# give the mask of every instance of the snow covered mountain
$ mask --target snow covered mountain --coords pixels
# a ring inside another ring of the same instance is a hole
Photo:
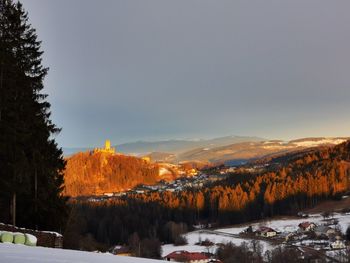
[[[157,152],[178,153],[201,147],[215,147],[227,145],[235,143],[245,142],[249,141],[254,142],[259,141],[263,141],[264,139],[258,137],[238,136],[226,136],[224,137],[215,138],[211,139],[201,139],[179,140],[172,140],[156,141],[152,142],[148,141],[141,141],[117,145],[117,149],[122,152],[127,153],[137,153],[141,154],[144,153]]]
[[[275,140],[248,142],[237,143],[229,145],[217,147],[204,147],[191,150],[177,155],[177,161],[190,161],[213,162],[225,162],[234,163],[237,161],[242,162],[254,159],[256,159],[268,156],[272,154],[277,154],[286,153],[303,150],[309,148],[323,146],[337,145],[349,139],[350,138],[325,138],[321,137],[319,138],[306,138],[289,141]]]

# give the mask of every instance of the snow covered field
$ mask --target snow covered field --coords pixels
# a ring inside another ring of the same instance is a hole
[[[162,257],[176,250],[186,250],[192,252],[208,252],[215,253],[217,246],[215,245],[209,248],[204,246],[194,245],[198,242],[208,239],[215,244],[232,242],[233,244],[238,245],[244,242],[251,243],[251,240],[233,236],[237,235],[243,231],[250,225],[252,226],[254,230],[262,226],[270,227],[279,232],[283,233],[287,232],[290,233],[298,230],[298,225],[301,223],[306,221],[315,223],[317,225],[321,225],[325,223],[323,217],[319,214],[313,214],[306,218],[284,219],[276,219],[261,221],[260,222],[230,227],[231,228],[222,228],[208,231],[204,230],[199,230],[187,233],[185,236],[188,242],[188,245],[180,246],[175,246],[171,244],[163,245],[162,250],[163,248]],[[350,224],[350,214],[346,214],[334,213],[333,218],[338,220],[341,231],[344,233]],[[271,243],[264,241],[259,241],[262,246],[264,251],[273,249],[275,247]]]
[[[88,252],[71,250],[58,249],[39,247],[31,247],[20,245],[0,243],[0,262],[9,263],[24,263],[22,262],[31,263],[95,263],[99,262],[110,263],[149,263],[166,262],[164,261],[147,259],[131,257],[117,256],[110,254]]]
[[[265,226],[270,227],[279,232],[292,232],[297,230],[299,224],[306,221],[315,223],[316,225],[320,225],[324,224],[323,217],[319,214],[312,214],[307,218],[285,219],[272,220],[266,221],[257,222],[259,223],[247,224],[246,226],[226,228],[215,230],[217,231],[234,234],[238,234],[248,227],[250,225],[255,229],[262,225]],[[341,228],[341,230],[344,234],[350,223],[350,214],[343,214],[335,213],[332,218],[339,220],[339,225]]]
[[[214,245],[210,247],[194,245],[200,241],[203,241],[207,239],[216,244],[222,243],[223,244],[230,242],[238,246],[245,242],[249,244],[252,241],[246,239],[234,237],[229,236],[219,232],[215,233],[217,231],[211,231],[212,233],[207,232],[199,230],[197,231],[190,232],[184,235],[186,236],[188,243],[188,245],[179,246],[175,246],[171,244],[163,245],[162,248],[162,255],[163,257],[167,255],[172,252],[179,250],[185,250],[191,252],[206,252],[215,253],[218,246]],[[267,242],[261,241],[259,242],[263,247],[263,251],[269,250],[274,248]]]
[[[20,263],[24,262],[33,263],[94,263],[99,262],[114,263],[155,263],[164,261],[155,260],[131,257],[115,256],[111,254],[107,254],[88,252],[69,250],[38,247],[30,247],[22,245],[8,244],[0,243],[0,262],[13,263]],[[244,242],[250,243],[250,240],[245,239],[235,236],[251,225],[255,229],[261,226],[268,226],[280,232],[292,232],[297,230],[300,223],[307,221],[320,225],[324,223],[323,218],[320,214],[313,214],[307,218],[285,219],[277,219],[233,227],[214,230],[201,230],[190,232],[185,235],[188,241],[188,245],[181,246],[167,245],[162,245],[162,257],[176,250],[186,250],[192,252],[208,252],[215,253],[217,245],[209,247],[194,245],[198,242],[208,239],[215,244],[231,242],[238,245]],[[335,213],[333,217],[339,221],[339,225],[343,233],[345,232],[350,223],[350,214],[343,214]],[[260,241],[264,251],[273,249],[275,247],[266,241]]]

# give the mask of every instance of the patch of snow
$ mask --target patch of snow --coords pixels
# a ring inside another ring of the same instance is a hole
[[[240,238],[232,237],[224,233],[213,231],[213,233],[208,233],[201,230],[196,231],[190,232],[184,235],[188,241],[188,245],[179,246],[175,246],[171,244],[163,245],[162,248],[162,255],[163,257],[175,251],[181,250],[185,250],[191,252],[206,252],[215,253],[218,247],[218,244],[225,244],[230,242],[236,245],[236,246],[240,246],[244,241],[249,245],[251,242],[251,240]],[[203,241],[207,239],[215,244],[209,247],[196,245],[199,241]],[[263,248],[263,252],[274,248],[267,242],[263,241],[259,241]]]
[[[314,147],[322,145],[330,144],[332,145],[336,145],[342,143],[346,141],[346,139],[340,139],[324,138],[326,139],[314,140],[314,141],[312,140],[308,141],[308,140],[297,142],[293,142],[293,144],[299,147]]]
[[[159,170],[159,174],[160,176],[165,175],[170,173],[171,172],[167,169],[163,167],[162,166]]]
[[[286,149],[293,148],[293,146],[283,145],[269,145],[265,146],[262,146],[262,148],[267,149]]]
[[[288,232],[288,233],[293,232],[298,230],[298,225],[305,221],[314,223],[317,225],[322,225],[325,223],[323,217],[319,214],[311,214],[308,218],[282,219],[273,219],[249,224],[248,222],[245,226],[241,226],[219,229],[215,230],[217,231],[232,234],[238,234],[245,230],[248,226],[252,226],[253,230],[255,230],[261,226],[261,225],[269,227],[274,229],[279,232],[283,233]],[[350,226],[350,214],[346,214],[334,213],[333,218],[338,220],[339,222],[338,224],[342,232],[345,233],[348,226]]]
[[[109,263],[149,263],[166,262],[164,261],[132,257],[116,256],[109,253],[100,253],[90,252],[71,250],[48,248],[40,247],[31,247],[19,245],[12,244],[8,244],[0,243],[0,250],[1,262],[12,263],[20,263],[24,262],[29,263],[92,263],[100,262]]]
[[[284,144],[287,142],[279,141],[267,141],[263,142],[263,144]]]

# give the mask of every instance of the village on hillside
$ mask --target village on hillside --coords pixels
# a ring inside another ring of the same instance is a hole
[[[135,194],[145,194],[155,192],[180,192],[189,189],[200,189],[205,186],[214,182],[224,180],[238,173],[255,173],[260,172],[267,168],[267,164],[255,164],[243,166],[239,165],[232,166],[228,164],[226,165],[222,164],[217,166],[214,166],[209,169],[198,169],[189,163],[185,162],[176,163],[168,163],[161,161],[153,162],[150,157],[146,156],[140,157],[145,163],[157,165],[159,170],[159,182],[155,184],[140,184],[133,188],[130,188],[115,192],[106,192],[102,194],[88,197],[87,201],[96,202],[119,197]],[[89,152],[92,154],[96,154],[100,153],[108,155],[125,155],[116,151],[116,148],[112,147],[110,141],[106,139],[104,148],[96,148]],[[82,198],[86,200],[86,196]]]

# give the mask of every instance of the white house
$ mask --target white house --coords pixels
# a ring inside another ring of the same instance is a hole
[[[256,235],[264,237],[272,237],[277,235],[277,232],[274,230],[272,228],[263,226],[264,227],[261,227],[257,230],[255,232]]]
[[[341,240],[338,240],[334,241],[334,242],[330,244],[330,247],[333,249],[342,249],[346,248],[346,247],[345,243]]]

